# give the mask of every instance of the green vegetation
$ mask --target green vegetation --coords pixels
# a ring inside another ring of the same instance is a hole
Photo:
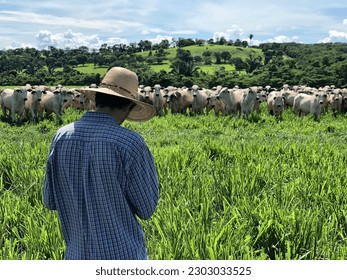
[[[99,84],[103,76],[110,67],[119,66],[128,68],[136,72],[139,77],[140,84],[149,85],[159,84],[163,86],[191,86],[195,84],[205,88],[220,85],[231,87],[237,84],[242,87],[257,85],[279,88],[284,84],[295,85],[299,84],[314,87],[319,87],[333,84],[340,88],[347,87],[347,44],[341,43],[329,43],[325,44],[269,43],[249,47],[246,41],[229,42],[222,38],[217,42],[202,40],[180,39],[173,44],[165,40],[158,44],[153,44],[149,41],[142,41],[128,45],[121,44],[112,46],[102,45],[99,50],[89,50],[85,47],[64,50],[51,47],[47,50],[38,50],[31,48],[24,48],[12,50],[0,50],[0,86],[35,84],[53,85],[60,84],[67,86],[76,85],[84,86],[93,83]]]
[[[124,126],[139,132],[145,139],[155,158],[160,182],[160,201],[154,216],[147,221],[141,221],[144,227],[150,258],[159,260],[166,259],[293,259],[297,260],[347,259],[347,180],[346,176],[347,156],[347,119],[345,115],[334,118],[330,115],[324,115],[319,123],[310,117],[298,118],[290,110],[284,111],[284,121],[278,122],[263,109],[260,118],[249,121],[228,116],[216,117],[212,114],[193,117],[171,114],[143,123],[126,122]],[[1,143],[0,172],[0,259],[59,259],[63,257],[64,246],[56,213],[45,209],[42,203],[42,189],[45,165],[51,139],[59,126],[53,122],[46,120],[36,125],[13,126],[0,122]],[[81,113],[68,109],[63,116],[64,124],[78,119]]]

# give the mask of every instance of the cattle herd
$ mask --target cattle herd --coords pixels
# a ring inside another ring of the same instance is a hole
[[[219,86],[209,89],[196,86],[179,88],[171,86],[164,88],[158,84],[151,86],[140,85],[138,89],[138,100],[154,105],[158,115],[164,115],[168,113],[177,114],[201,115],[208,114],[213,110],[216,116],[221,115],[232,115],[242,118],[247,118],[252,115],[259,114],[261,101],[266,103],[268,113],[282,120],[283,109],[290,108],[297,116],[304,116],[310,114],[318,121],[322,114],[330,113],[335,116],[347,113],[347,88],[337,88],[333,85],[317,88],[302,86],[291,86],[285,85],[280,89],[276,89],[269,86],[254,86],[242,89],[237,86],[230,88]],[[2,110],[2,120],[7,120],[12,123],[21,122],[25,119],[29,119],[35,123],[50,116],[54,113],[58,122],[62,124],[62,115],[65,109],[70,107],[81,110],[95,110],[95,105],[76,89],[69,88],[59,85],[54,87],[26,85],[19,88],[11,89],[0,89],[0,103]],[[89,87],[98,87],[93,84]]]
[[[282,119],[283,110],[290,107],[297,116],[304,116],[309,114],[313,115],[315,120],[319,120],[321,115],[330,112],[335,116],[339,114],[343,114],[347,112],[347,89],[336,88],[334,85],[317,88],[302,86],[295,86],[291,87],[285,85],[280,89],[276,89],[269,86],[253,86],[245,89],[241,89],[237,86],[230,88],[219,86],[210,89],[200,88],[196,85],[189,88],[185,87],[181,88],[171,87],[164,88],[157,84],[152,87],[148,86],[140,86],[138,92],[139,99],[143,101],[155,105],[158,115],[166,114],[170,110],[173,114],[178,113],[196,115],[208,114],[212,109],[216,116],[221,115],[234,115],[240,118],[248,118],[250,115],[259,114],[260,110],[260,103],[265,102],[269,114],[274,116],[279,119]]]
[[[35,123],[45,118],[49,118],[54,113],[58,122],[62,124],[62,115],[65,109],[69,107],[73,107],[77,109],[86,110],[94,109],[92,104],[81,94],[77,90],[64,87],[60,85],[55,87],[39,86],[32,86],[28,84],[19,88],[9,89],[4,89],[0,90],[0,105],[2,109],[2,119],[6,121],[7,120],[12,123],[18,122],[21,123],[24,119],[29,119]]]

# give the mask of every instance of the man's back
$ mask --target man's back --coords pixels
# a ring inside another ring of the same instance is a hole
[[[153,214],[158,201],[158,181],[153,158],[141,136],[136,133],[118,125],[110,115],[104,113],[88,112],[79,121],[61,128],[57,133],[53,140],[47,164],[44,193],[44,202],[47,207],[58,211],[66,246],[65,259],[147,259],[147,254],[143,231],[134,215],[146,220]]]

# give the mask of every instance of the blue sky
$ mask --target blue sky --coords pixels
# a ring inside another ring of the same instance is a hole
[[[224,37],[233,40],[249,40],[249,34],[254,34],[251,44],[257,44],[265,42],[289,42],[308,43],[331,42],[347,42],[347,0],[217,0],[211,1],[199,0],[167,1],[159,0],[98,0],[82,1],[60,0],[49,1],[31,0],[0,0],[0,49],[5,49],[23,47],[31,47],[42,49],[51,46],[59,48],[77,48],[82,45],[91,48],[98,48],[105,43],[111,46],[120,43],[125,44],[147,40],[157,43],[164,39],[180,38],[207,39]]]

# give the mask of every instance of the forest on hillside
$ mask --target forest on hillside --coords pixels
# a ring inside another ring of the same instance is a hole
[[[32,48],[21,48],[5,50],[0,50],[0,87],[30,84],[77,86],[82,86],[94,83],[99,84],[103,76],[98,69],[103,68],[105,73],[110,67],[118,66],[126,67],[138,73],[140,84],[147,85],[159,84],[163,86],[190,86],[194,84],[210,88],[217,85],[232,87],[236,85],[243,87],[254,85],[280,87],[284,84],[295,85],[299,84],[317,87],[333,84],[338,87],[347,87],[347,44],[343,43],[306,44],[292,43],[265,43],[258,46],[250,46],[245,42],[238,40],[234,42],[221,38],[217,43],[212,40],[180,39],[174,43],[164,40],[158,44],[153,44],[147,40],[127,45],[121,44],[110,46],[104,44],[98,49],[91,50],[86,47],[80,47],[76,49],[58,49],[53,46],[43,50]],[[202,70],[212,66],[214,71],[207,72]],[[80,71],[80,66],[85,66],[88,71]],[[197,54],[196,48],[205,48]],[[153,65],[158,69],[153,71]]]

